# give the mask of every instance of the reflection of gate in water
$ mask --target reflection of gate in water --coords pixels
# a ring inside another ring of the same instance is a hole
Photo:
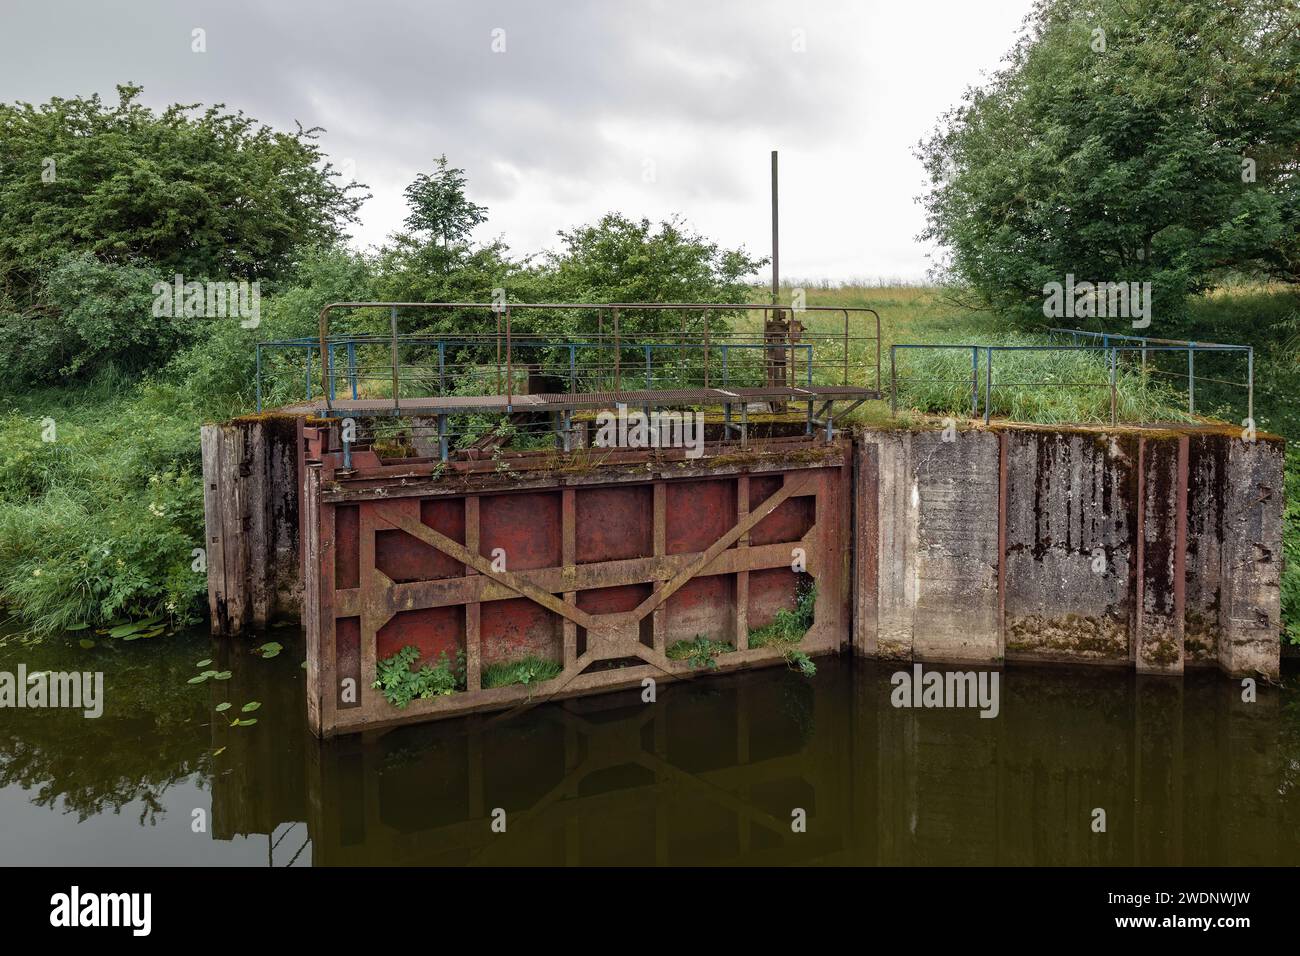
[[[551,862],[569,864],[687,863],[726,860],[755,863],[808,861],[843,851],[848,795],[848,734],[827,732],[846,717],[829,712],[844,695],[816,694],[804,679],[793,673],[760,683],[725,680],[663,689],[673,706],[645,706],[635,692],[536,708],[523,720],[483,720],[477,727],[437,724],[346,737],[309,749],[319,762],[309,761],[313,864],[494,864]],[[806,833],[793,832],[791,810],[805,809],[810,824]],[[505,810],[506,833],[492,832],[492,813]]]
[[[311,728],[324,736],[431,717],[506,707],[534,700],[691,676],[705,667],[666,656],[671,644],[703,636],[734,648],[715,659],[718,670],[783,661],[784,647],[749,647],[748,634],[795,606],[800,567],[817,583],[812,624],[799,646],[808,655],[835,651],[848,637],[848,445],[842,441],[726,464],[662,463],[647,455],[629,469],[528,480],[493,477],[472,487],[440,480],[439,465],[426,463],[374,464],[339,472],[338,452],[322,450],[306,481],[308,706]],[[396,708],[372,688],[378,663],[410,644],[428,661],[465,655],[465,691]],[[484,667],[529,657],[552,661],[562,667],[558,677],[528,686],[483,687]]]

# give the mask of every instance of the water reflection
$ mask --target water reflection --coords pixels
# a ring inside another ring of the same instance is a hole
[[[262,661],[241,645],[216,645],[194,638],[81,650],[74,644],[0,648],[0,669],[104,670],[107,693],[105,716],[93,721],[69,711],[0,711],[0,855],[9,863],[232,862],[280,865],[423,864],[1294,864],[1300,861],[1300,693],[1261,686],[1257,703],[1242,703],[1239,685],[1214,673],[1193,673],[1180,682],[1108,670],[1015,668],[1003,674],[1000,717],[980,720],[976,710],[907,710],[889,706],[893,665],[823,659],[812,682],[784,668],[660,687],[658,704],[642,705],[638,691],[536,707],[508,718],[481,716],[318,742],[306,731],[299,651]],[[256,727],[234,727],[216,704],[261,701]],[[233,673],[230,681],[186,684],[208,656]],[[202,833],[192,832],[195,808],[211,814]],[[1095,809],[1106,812],[1106,833],[1092,832]],[[492,832],[493,813],[504,810],[506,833]],[[807,815],[806,833],[791,830],[797,809]]]

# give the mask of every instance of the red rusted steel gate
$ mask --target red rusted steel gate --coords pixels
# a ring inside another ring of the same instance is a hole
[[[748,646],[749,633],[795,605],[799,568],[817,583],[813,623],[797,648],[810,655],[838,650],[847,641],[851,478],[847,442],[772,441],[725,457],[690,460],[652,451],[620,451],[585,471],[556,471],[552,455],[518,456],[504,474],[494,463],[385,462],[359,451],[345,472],[336,432],[310,429],[302,499],[309,723],[322,736],[453,714],[459,714],[691,676],[701,668],[665,656],[673,642],[704,636],[735,648],[716,657],[717,670],[783,662],[785,648]],[[373,688],[377,663],[409,644],[420,649],[422,661],[464,653],[465,690],[396,708]],[[560,676],[542,683],[482,688],[485,665],[537,656],[562,665]]]

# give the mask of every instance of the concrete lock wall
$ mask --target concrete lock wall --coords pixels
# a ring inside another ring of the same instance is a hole
[[[865,656],[960,661],[1026,660],[1118,664],[1151,673],[1180,673],[1185,666],[1216,665],[1233,674],[1277,675],[1279,655],[1283,445],[1269,436],[1250,442],[1228,429],[1051,428],[1008,426],[992,430],[864,431],[855,436],[855,537],[858,562],[854,649]]]

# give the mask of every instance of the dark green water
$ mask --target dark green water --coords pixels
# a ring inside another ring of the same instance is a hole
[[[98,720],[65,710],[0,710],[0,861],[7,864],[607,864],[840,863],[879,864],[1300,864],[1300,691],[1262,686],[1256,703],[1242,703],[1240,685],[1214,673],[1194,673],[1181,682],[1110,670],[1013,668],[1002,675],[1000,715],[982,720],[976,710],[907,710],[890,706],[892,666],[823,658],[812,681],[783,668],[660,687],[658,703],[645,705],[636,693],[540,705],[505,719],[454,720],[320,743],[305,729],[301,652],[292,646],[274,660],[262,660],[238,645],[191,636],[80,649],[75,642],[0,646],[0,670],[104,671],[106,706]],[[190,685],[197,661],[210,657],[233,674],[229,681]],[[234,709],[260,701],[256,726],[230,728]],[[1092,832],[1093,808],[1106,810],[1106,833]],[[506,833],[491,832],[493,809],[505,810]],[[790,829],[795,808],[806,811],[806,833]],[[213,708],[227,699],[235,705],[225,716]]]

